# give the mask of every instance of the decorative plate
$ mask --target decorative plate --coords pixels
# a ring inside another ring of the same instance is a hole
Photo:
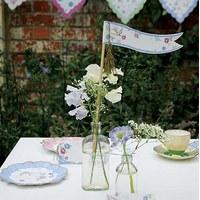
[[[163,145],[160,145],[156,146],[152,149],[161,156],[169,159],[178,160],[182,160],[189,159],[193,158],[199,154],[198,149],[194,148],[191,146],[188,147],[185,152],[181,155],[177,155],[169,153],[169,152]]]
[[[35,162],[29,162],[13,164],[2,170],[0,174],[0,178],[4,181],[8,183],[12,183],[18,185],[28,186],[39,185],[50,184],[57,183],[64,179],[67,174],[67,169],[55,164],[50,163],[48,162],[39,161]]]
[[[44,139],[42,142],[43,147],[48,150],[55,152],[57,152],[58,145],[62,143],[72,143],[74,142],[81,143],[82,139],[83,138],[77,137],[62,137],[58,138],[52,138]]]

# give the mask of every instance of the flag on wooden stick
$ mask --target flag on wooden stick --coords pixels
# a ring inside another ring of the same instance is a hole
[[[139,52],[150,54],[160,54],[169,53],[177,50],[181,48],[182,46],[175,42],[183,33],[167,34],[152,34],[144,32],[142,32],[119,23],[105,21],[104,23],[103,30],[103,44],[110,44],[127,48],[132,49]]]

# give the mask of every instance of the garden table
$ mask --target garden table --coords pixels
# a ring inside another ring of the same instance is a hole
[[[159,144],[156,140],[152,140],[141,148],[140,148],[134,157],[134,162],[138,169],[138,191],[146,194],[150,193],[155,195],[156,200],[198,200],[199,177],[198,156],[189,160],[178,161],[166,159],[159,156],[153,151],[153,147]],[[0,181],[0,199],[3,200],[78,200],[84,199],[85,200],[105,200],[108,193],[112,191],[114,187],[115,169],[120,161],[120,156],[111,155],[110,162],[110,184],[111,186],[109,191],[88,192],[81,189],[81,165],[66,165],[68,169],[68,175],[66,179],[57,184],[38,186],[18,186]],[[20,139],[1,167],[4,168],[11,164],[29,161],[48,161],[54,163],[58,162],[56,161],[54,153],[46,150],[42,147],[41,142],[44,138],[20,138]]]

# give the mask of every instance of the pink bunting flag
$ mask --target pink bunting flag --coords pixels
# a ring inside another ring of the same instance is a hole
[[[53,3],[65,18],[71,18],[73,14],[82,8],[86,1],[87,0],[52,0],[53,2]]]

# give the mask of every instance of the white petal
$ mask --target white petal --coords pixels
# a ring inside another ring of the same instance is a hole
[[[82,88],[80,88],[82,91],[86,89],[86,86],[84,81],[81,81],[79,84],[79,86]]]
[[[90,99],[87,94],[88,93],[82,93],[82,98],[81,96],[82,100],[84,100],[88,101]]]
[[[121,68],[118,69],[117,67],[116,70],[115,74],[118,75],[119,75],[123,76],[124,74],[121,69]]]
[[[75,109],[68,112],[70,116],[72,116],[76,115],[77,111],[77,108],[75,108]]]
[[[119,88],[115,89],[112,90],[105,95],[105,98],[112,103],[116,103],[120,101],[121,99],[122,87],[120,86]]]
[[[89,65],[86,69],[87,73],[84,77],[85,80],[91,80],[96,83],[98,83],[100,80],[100,67],[96,64],[93,64]]]
[[[80,91],[76,90],[78,91],[70,92],[69,94],[65,94],[65,100],[68,106],[74,105],[76,107],[80,105],[81,105],[82,102],[81,95]]]
[[[72,91],[77,91],[78,89],[70,85],[67,85],[67,86],[66,90],[69,91],[74,92]]]
[[[100,71],[100,66],[96,64],[91,64],[87,66],[86,69],[87,72],[95,73],[96,71]]]
[[[83,106],[81,106],[77,108],[76,113],[76,118],[77,120],[81,120],[86,117],[89,111]]]
[[[112,75],[114,74],[109,74],[107,78],[104,80],[107,81],[111,84],[117,84],[118,78],[119,77]]]

